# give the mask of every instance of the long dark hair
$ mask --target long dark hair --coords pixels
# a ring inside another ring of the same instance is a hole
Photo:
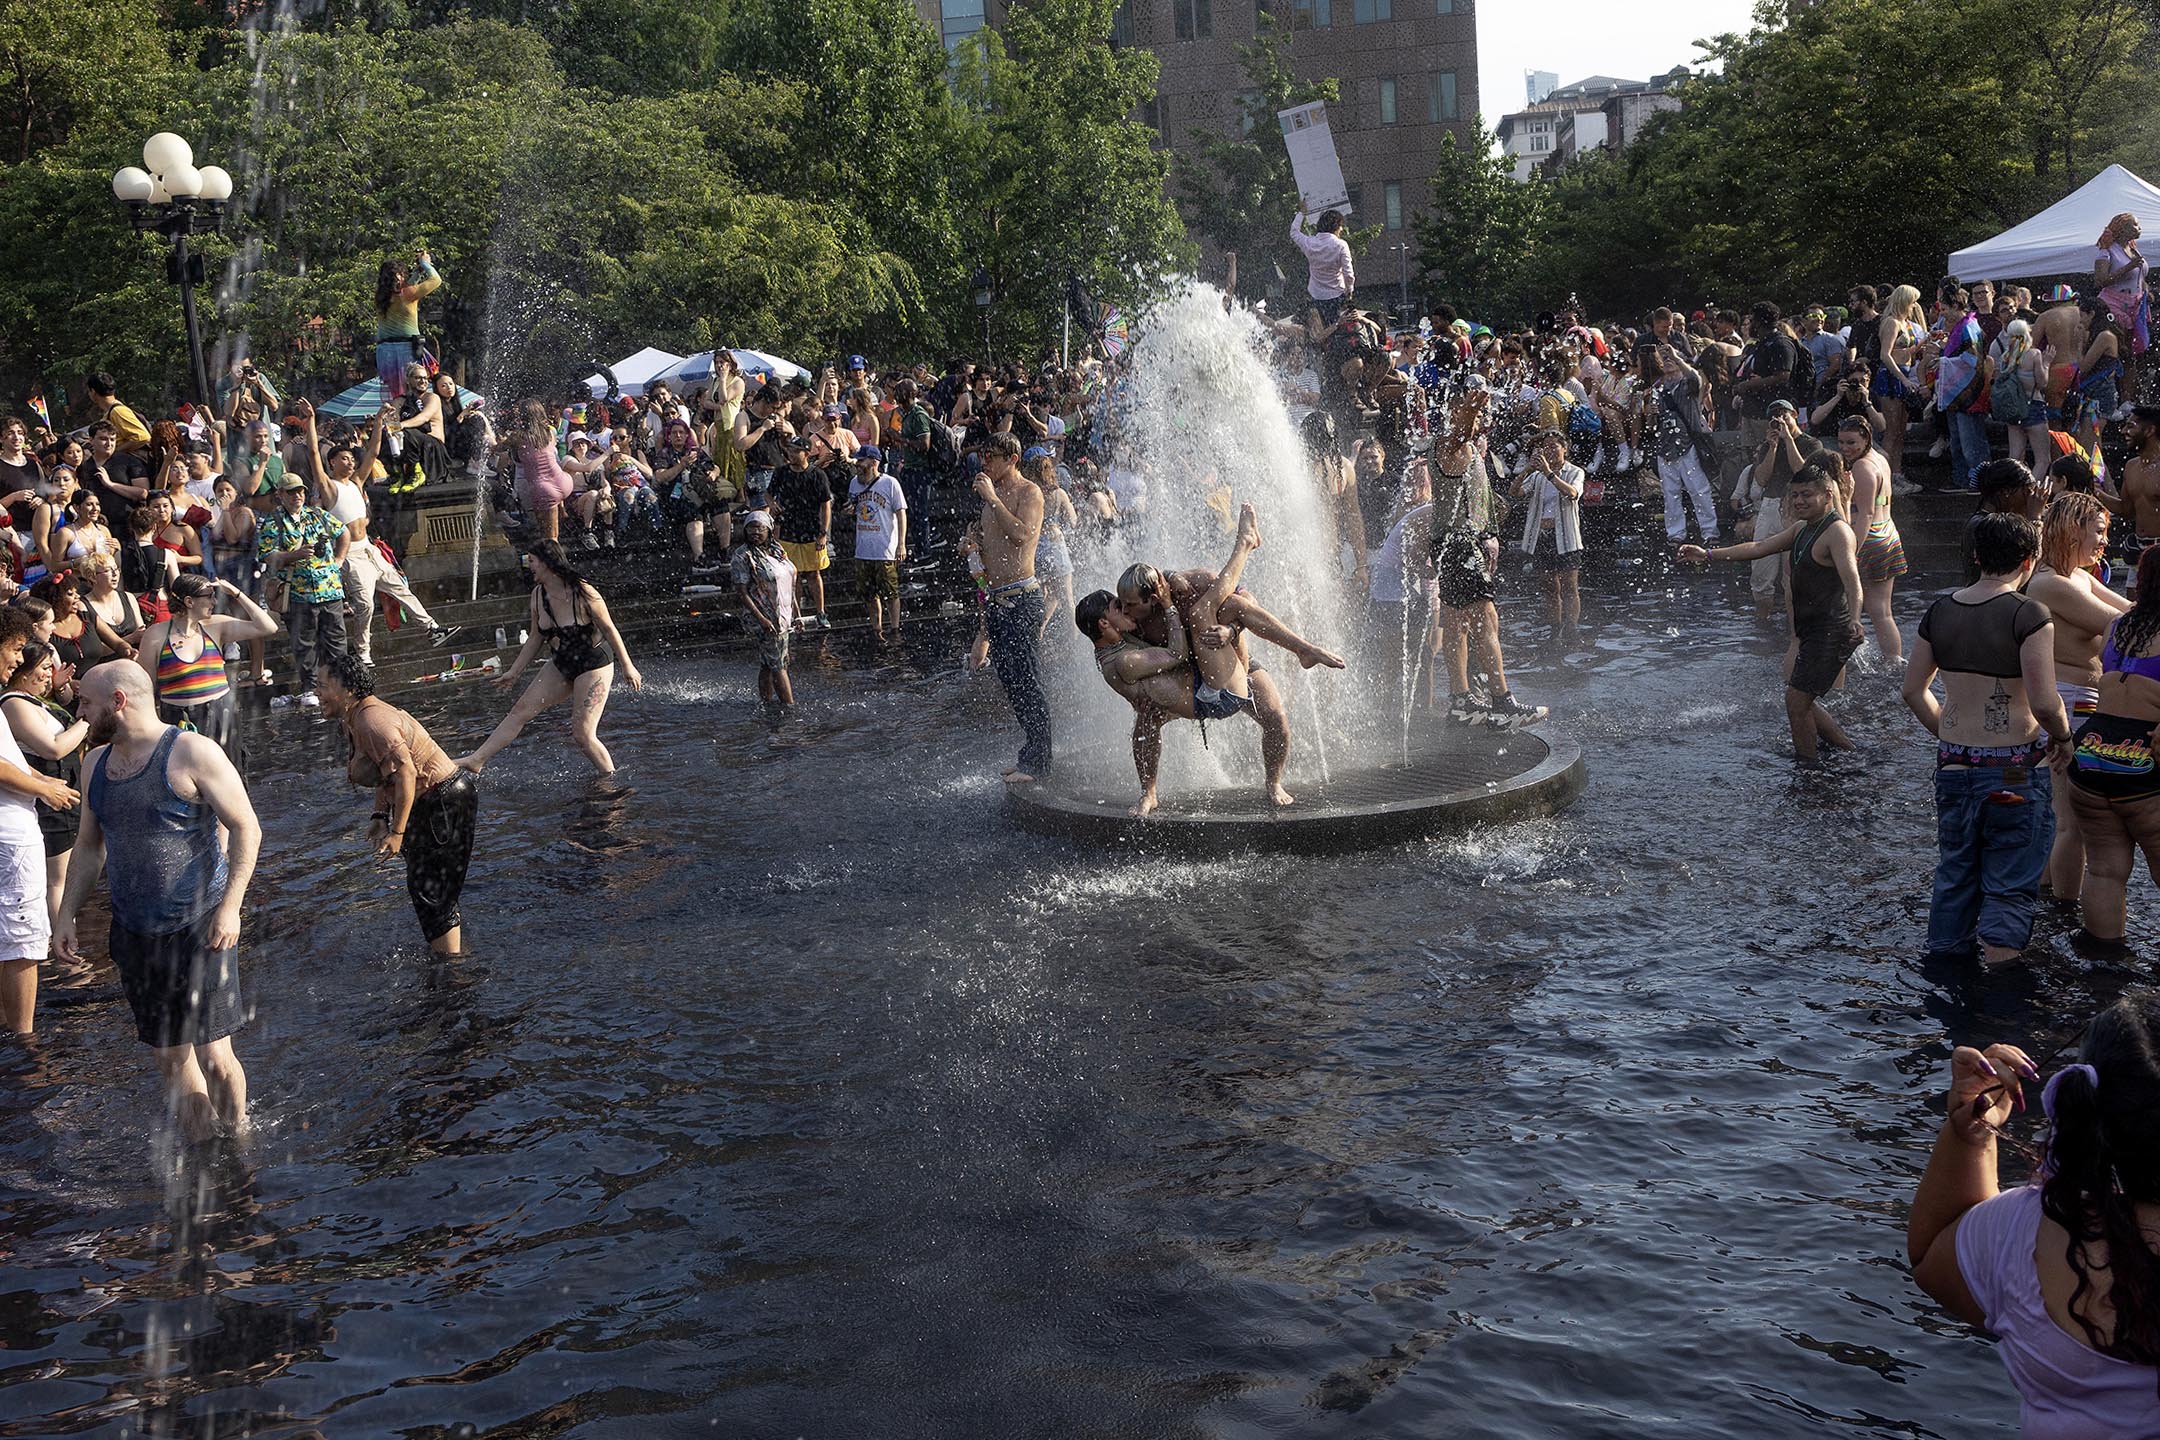
[[[385,259],[379,267],[375,303],[378,315],[386,315],[391,304],[406,281],[406,272],[399,260]]]
[[[529,547],[528,554],[545,565],[564,582],[573,595],[592,589],[591,585],[574,566],[560,542],[553,539],[541,539]]]
[[[2114,624],[2113,639],[2116,650],[2125,657],[2137,656],[2160,632],[2160,547],[2154,547],[2141,554],[2137,569],[2137,600]]]
[[[2134,1364],[2160,1365],[2160,1264],[2143,1232],[2135,1206],[2160,1201],[2160,992],[2143,989],[2128,992],[2090,1022],[2080,1056],[2098,1078],[2075,1066],[2052,1081],[2051,1130],[2042,1199],[2043,1212],[2068,1232],[2067,1262],[2077,1281],[2066,1307],[2094,1350]],[[2115,1315],[2114,1337],[2108,1342],[2086,1311],[2093,1286],[2085,1256],[2105,1252],[2109,1271],[2108,1301]]]

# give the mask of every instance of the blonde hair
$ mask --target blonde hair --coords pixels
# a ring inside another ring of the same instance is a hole
[[[2078,556],[2083,544],[2081,531],[2097,515],[2105,515],[2105,507],[2094,495],[2080,493],[2068,493],[2056,497],[2048,504],[2041,518],[2040,557],[2043,564],[2055,574],[2067,576],[2079,569]]]
[[[1920,293],[1916,286],[1904,283],[1893,290],[1884,308],[1884,314],[1891,319],[1902,321],[1907,317],[1909,311],[1920,306]]]

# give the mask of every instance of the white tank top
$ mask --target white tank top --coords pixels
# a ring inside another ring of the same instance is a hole
[[[342,525],[366,518],[367,510],[364,496],[356,484],[344,481],[332,481],[335,497],[330,510],[330,515]]]

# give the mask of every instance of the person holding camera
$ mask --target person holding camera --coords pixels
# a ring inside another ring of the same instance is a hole
[[[1810,410],[1808,420],[1809,428],[1841,430],[1847,420],[1862,419],[1867,423],[1872,437],[1880,437],[1886,429],[1887,419],[1870,394],[1869,380],[1859,367],[1851,367],[1841,376],[1823,401]]]
[[[308,503],[306,482],[290,472],[280,480],[276,495],[278,508],[262,518],[257,527],[257,558],[280,574],[277,582],[283,593],[283,606],[273,600],[270,610],[283,609],[293,642],[297,704],[310,709],[319,704],[313,688],[319,654],[346,649],[345,598],[342,571],[350,543],[346,526],[327,511]]]
[[[653,459],[653,484],[683,528],[693,573],[704,573],[720,568],[720,561],[707,559],[706,543],[708,527],[712,529],[718,544],[724,546],[729,538],[729,505],[736,497],[733,485],[724,483],[710,453],[697,442],[690,420],[679,416],[664,423]]]

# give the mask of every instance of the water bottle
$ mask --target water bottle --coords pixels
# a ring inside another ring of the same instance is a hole
[[[495,644],[498,649],[507,648],[509,643],[506,628],[498,626],[495,631]]]
[[[940,604],[940,613],[945,618],[956,618],[965,613],[965,605],[961,602],[948,599]]]
[[[529,632],[525,627],[521,626],[517,637],[520,647],[529,641]]]

